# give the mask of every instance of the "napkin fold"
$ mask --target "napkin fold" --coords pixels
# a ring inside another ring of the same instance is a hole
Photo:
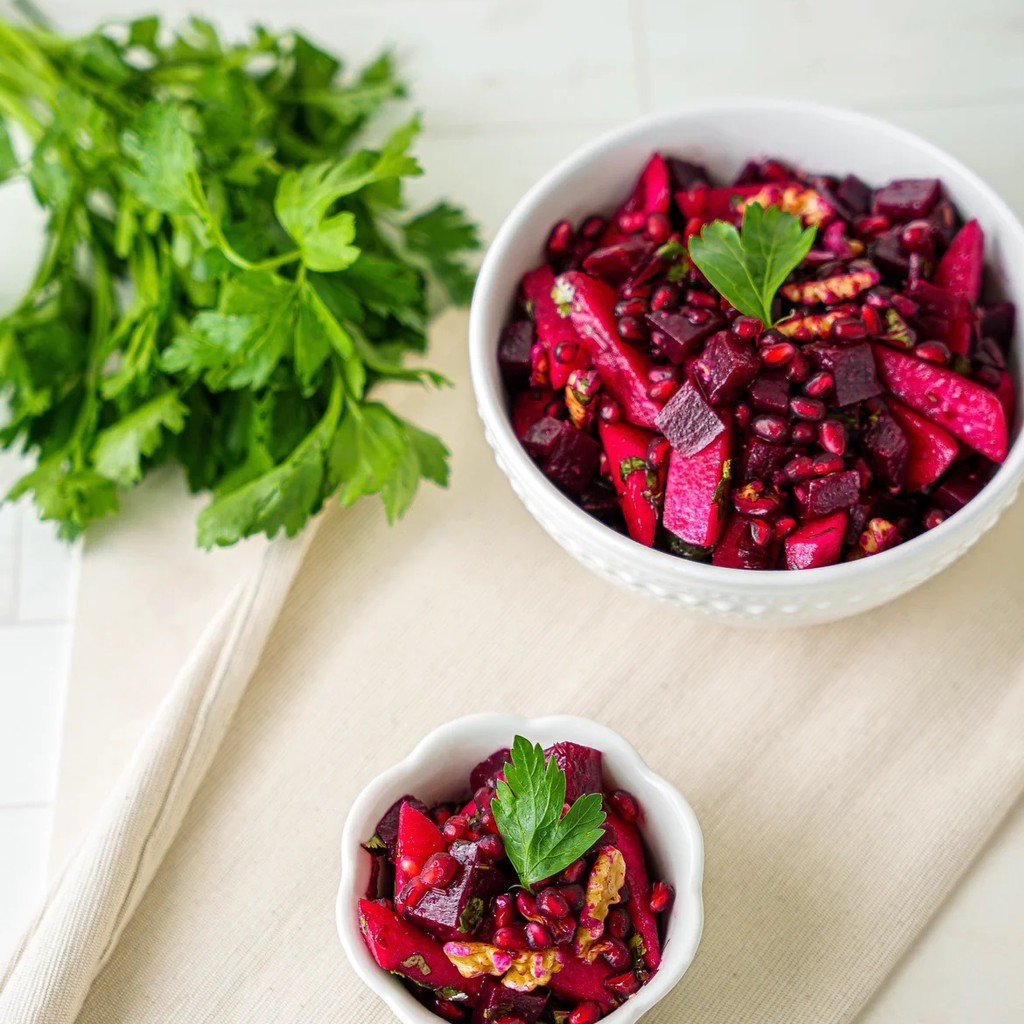
[[[393,1020],[344,962],[333,922],[341,824],[357,792],[437,724],[470,711],[571,712],[603,721],[635,743],[654,770],[673,780],[692,802],[705,832],[705,935],[696,962],[680,986],[649,1015],[650,1024],[842,1024],[853,1019],[919,933],[1024,789],[1024,663],[1019,625],[1024,614],[1024,509],[1017,505],[963,560],[906,598],[843,623],[777,633],[744,632],[692,617],[603,583],[573,562],[530,520],[493,464],[474,415],[463,356],[463,317],[446,318],[434,344],[458,390],[439,399],[408,398],[405,411],[443,434],[454,450],[452,491],[426,490],[402,525],[391,531],[374,505],[327,511],[303,561],[301,542],[272,543],[257,577],[233,598],[183,670],[120,784],[67,866],[2,980],[0,1018],[5,1024],[232,1024]],[[175,568],[173,550],[152,565],[153,585]],[[110,615],[125,611],[132,596],[110,593]]]

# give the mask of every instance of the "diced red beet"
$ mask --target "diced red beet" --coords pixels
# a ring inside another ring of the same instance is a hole
[[[589,435],[578,430],[567,421],[563,421],[563,428],[548,458],[541,467],[545,475],[554,483],[569,494],[578,496],[586,490],[599,468],[601,448],[597,441]]]
[[[791,570],[799,570],[820,567],[835,564],[840,560],[848,522],[848,513],[844,510],[821,519],[806,522],[786,538],[784,544],[786,567]]]
[[[607,1012],[614,1007],[614,998],[603,983],[616,972],[599,958],[592,965],[575,956],[568,956],[562,969],[552,977],[550,987],[554,995],[565,1002],[576,1005],[582,1002],[596,1002]]]
[[[753,380],[749,387],[749,394],[754,411],[783,415],[787,414],[789,407],[789,396],[790,384],[787,378],[782,374],[761,374]]]
[[[698,188],[687,191],[677,192],[675,196],[676,202],[685,217],[697,217],[705,221],[720,220],[739,221],[739,208],[744,201],[757,196],[765,190],[766,186],[762,184],[747,184],[724,188]]]
[[[533,324],[527,320],[521,320],[507,325],[502,332],[498,349],[498,362],[504,379],[508,384],[519,385],[525,384],[529,380],[531,368],[531,350],[535,339]]]
[[[400,809],[395,862],[395,892],[396,900],[407,882],[420,873],[431,855],[447,850],[447,843],[439,830],[429,816],[408,803],[403,803]]]
[[[556,392],[564,388],[572,371],[586,367],[589,361],[585,347],[568,317],[563,315],[551,294],[556,281],[552,268],[543,266],[524,275],[522,287],[527,304],[532,313],[537,338],[543,346],[546,353],[551,386]]]
[[[682,456],[694,455],[706,449],[714,439],[725,431],[725,425],[721,418],[711,407],[697,386],[687,380],[662,410],[657,419],[657,425],[677,453]]]
[[[373,837],[367,845],[367,849],[373,853],[386,852],[387,857],[394,862],[396,855],[400,816],[403,805],[408,804],[424,814],[428,813],[428,808],[422,801],[411,795],[407,794],[394,802],[385,813],[377,824]]]
[[[939,262],[934,278],[937,285],[970,302],[977,302],[980,295],[984,255],[984,234],[977,220],[970,220],[957,234]]]
[[[744,444],[741,459],[740,483],[746,484],[755,481],[770,481],[774,472],[782,468],[792,457],[798,453],[798,449],[792,446],[769,443],[752,436]]]
[[[947,430],[970,447],[998,463],[1005,461],[1008,448],[1008,432],[1005,411],[998,398],[992,392],[952,371],[909,355],[881,346],[875,346],[875,354],[882,377],[888,390],[900,400]]]
[[[654,245],[641,236],[631,236],[624,240],[596,249],[584,259],[583,268],[585,272],[615,284],[620,283],[636,273],[654,251]]]
[[[642,958],[651,971],[656,971],[661,964],[661,945],[657,919],[650,909],[650,884],[644,847],[636,825],[625,820],[611,808],[606,806],[605,839],[622,853],[626,869],[626,882],[630,895],[627,907],[635,930],[642,940],[643,946]]]
[[[552,390],[545,388],[530,388],[517,393],[513,399],[512,414],[511,418],[514,432],[521,442],[532,426],[546,415],[548,406],[556,396]]]
[[[503,777],[503,771],[506,764],[510,763],[511,757],[511,752],[509,748],[505,747],[498,750],[475,766],[470,773],[470,785],[474,792],[483,787],[494,788],[499,777]]]
[[[978,471],[966,463],[953,469],[949,474],[936,488],[931,497],[938,506],[951,514],[957,512],[976,496],[989,480],[989,474]]]
[[[923,279],[919,279],[908,284],[905,294],[918,303],[921,308],[942,317],[963,319],[969,315],[969,301],[961,295],[944,287],[940,287]]]
[[[404,908],[405,918],[436,937],[446,941],[458,941],[473,935],[483,921],[490,898],[508,887],[509,878],[482,854],[477,844],[470,842],[455,842],[449,851],[459,864],[459,869],[452,883],[445,889],[428,889],[415,905]]]
[[[537,460],[547,459],[552,453],[563,431],[568,425],[566,421],[557,419],[546,415],[532,425],[524,434],[522,440],[523,446],[532,457]]]
[[[943,429],[911,409],[894,400],[890,400],[889,405],[892,415],[903,431],[909,448],[905,479],[907,491],[915,492],[931,485],[945,473],[957,457],[959,448],[955,440]]]
[[[896,228],[879,236],[872,245],[870,251],[872,260],[888,280],[902,285],[909,271],[909,255],[903,247],[900,241],[901,228]]]
[[[669,156],[666,160],[672,191],[689,190],[699,187],[708,187],[710,183],[710,177],[707,170],[704,166],[685,160]]]
[[[657,488],[657,476],[646,462],[647,452],[656,435],[651,432],[624,422],[614,423],[599,421],[599,434],[608,458],[612,479],[630,535],[633,539],[648,546],[653,546],[657,530],[658,510],[654,495]]]
[[[659,347],[665,357],[675,364],[680,365],[688,358],[699,351],[703,342],[722,327],[725,322],[723,317],[710,311],[702,311],[705,317],[701,323],[695,324],[684,314],[661,310],[647,314],[646,319],[650,326],[665,336]]]
[[[647,396],[647,375],[653,364],[649,355],[623,342],[619,335],[614,309],[618,300],[617,293],[607,284],[580,272],[570,272],[559,276],[558,282],[567,296],[571,296],[571,323],[588,348],[594,366],[599,372],[604,388],[618,400],[627,419],[640,426],[654,429],[660,405]]]
[[[858,502],[860,495],[860,476],[854,469],[814,478],[807,483],[807,498],[802,512],[807,519],[819,519],[850,508]]]
[[[688,544],[698,547],[708,547],[716,543],[721,535],[728,497],[732,442],[732,430],[730,425],[704,449],[692,455],[684,455],[674,450],[670,457],[665,492],[663,523],[666,529]]]
[[[358,906],[361,933],[371,954],[382,969],[408,979],[417,985],[436,990],[445,989],[466,993],[473,1001],[480,988],[480,979],[465,979],[448,959],[441,944],[418,928],[399,918],[395,912],[382,904],[360,899]]]
[[[519,992],[506,987],[494,979],[486,976],[482,980],[479,997],[474,1010],[472,1024],[495,1024],[502,1020],[515,1020],[527,1024],[535,1024],[546,1007],[549,995],[546,989],[538,989],[531,992]]]
[[[607,523],[622,521],[622,514],[619,499],[614,489],[601,480],[595,480],[580,497],[580,506],[591,515]]]
[[[831,372],[835,380],[834,401],[838,406],[847,406],[879,395],[883,392],[871,346],[867,342],[844,346],[812,345],[806,349],[819,369]]]
[[[1006,346],[1012,338],[1015,320],[1015,307],[1013,303],[1007,302],[1000,302],[987,307],[983,312],[980,327],[982,336],[991,337],[1001,345]]]
[[[1003,406],[1007,425],[1012,426],[1014,420],[1016,405],[1016,391],[1012,377],[1008,371],[1004,370],[1000,372],[1000,380],[994,391]]]
[[[870,463],[877,476],[891,486],[902,488],[905,484],[907,468],[910,452],[908,440],[900,424],[889,412],[887,408],[881,408],[872,414],[873,422],[864,435],[864,444]]]
[[[714,405],[734,401],[754,378],[762,365],[750,342],[741,340],[732,331],[724,330],[712,335],[695,365],[695,372],[703,387],[709,401]]]
[[[837,198],[846,206],[855,213],[863,214],[867,212],[871,201],[871,188],[854,174],[848,174],[836,189]]]
[[[602,753],[596,749],[566,741],[554,745],[545,751],[545,755],[548,760],[553,760],[566,775],[566,800],[571,804],[581,795],[592,793],[601,793],[604,788],[602,764]]]
[[[712,564],[720,567],[764,570],[774,568],[775,546],[762,547],[753,543],[752,530],[758,528],[754,519],[745,515],[734,514],[728,519],[722,536],[712,555]]]
[[[904,179],[893,181],[874,193],[873,212],[885,214],[900,222],[925,217],[939,200],[941,193],[940,182],[936,179]]]

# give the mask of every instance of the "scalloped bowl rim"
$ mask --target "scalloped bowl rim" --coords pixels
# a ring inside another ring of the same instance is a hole
[[[684,878],[670,873],[680,913],[672,913],[662,966],[646,985],[603,1020],[613,1024],[632,1024],[671,991],[687,971],[699,946],[703,925],[703,836],[694,811],[675,786],[648,766],[634,746],[612,728],[579,716],[560,715],[531,718],[499,713],[482,713],[453,720],[428,733],[406,757],[373,779],[356,798],[345,821],[341,843],[341,876],[336,902],[336,922],[341,943],[352,966],[363,982],[376,992],[402,1021],[412,1024],[435,1024],[440,1018],[420,1005],[396,979],[376,965],[362,939],[356,912],[359,890],[359,858],[367,856],[361,845],[386,807],[405,793],[412,792],[419,769],[450,756],[463,737],[479,737],[482,729],[506,737],[495,741],[498,747],[518,734],[546,744],[568,739],[595,747],[613,761],[613,773],[621,786],[657,794],[658,807],[651,807],[648,795],[646,832],[666,835],[673,844],[682,843],[679,863],[689,866]],[[453,774],[468,772],[473,765],[453,765]]]
[[[1003,226],[1024,250],[1024,227],[1003,199],[975,172],[939,147],[911,132],[871,116],[828,105],[796,101],[751,99],[691,105],[633,120],[596,138],[559,163],[527,191],[504,220],[483,261],[472,302],[469,327],[471,376],[480,414],[496,452],[531,485],[531,494],[551,517],[573,531],[585,547],[604,550],[633,565],[642,576],[671,574],[681,583],[736,587],[747,592],[770,590],[782,598],[837,583],[865,583],[882,572],[895,571],[902,565],[937,560],[961,538],[981,536],[981,523],[1024,476],[1024,431],[1018,430],[1005,461],[982,491],[955,515],[938,526],[894,548],[865,559],[795,572],[784,570],[754,571],[692,562],[640,544],[610,528],[588,514],[551,484],[523,449],[514,434],[505,407],[494,351],[494,339],[488,336],[486,320],[494,294],[500,292],[506,253],[537,205],[571,179],[639,135],[669,127],[688,117],[761,111],[825,117],[875,131],[881,144],[888,138],[910,144],[986,196]],[[1018,398],[1021,393],[1024,359],[1018,358],[1018,366],[1012,366]],[[1024,266],[1001,269],[1009,276],[1024,276]],[[1017,334],[1024,329],[1018,316]]]

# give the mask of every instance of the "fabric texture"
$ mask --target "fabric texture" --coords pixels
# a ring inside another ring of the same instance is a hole
[[[679,987],[646,1018],[653,1024],[839,1024],[853,1019],[951,889],[1024,788],[1024,679],[1019,626],[1024,610],[1024,509],[1018,506],[959,563],[903,600],[841,624],[764,634],[721,627],[613,588],[576,565],[533,524],[492,462],[476,422],[463,359],[464,317],[442,323],[435,345],[459,390],[439,397],[403,396],[406,411],[442,432],[454,450],[452,490],[425,490],[404,523],[391,531],[374,505],[327,512],[293,581],[301,545],[274,542],[260,573],[211,626],[162,707],[118,789],[69,863],[6,974],[0,1000],[3,1024],[252,1024],[256,1022],[388,1022],[394,1017],[355,977],[343,958],[333,924],[340,830],[359,790],[437,724],[474,710],[581,714],[607,723],[636,744],[653,769],[674,781],[695,806],[706,841],[705,934],[696,962]]]

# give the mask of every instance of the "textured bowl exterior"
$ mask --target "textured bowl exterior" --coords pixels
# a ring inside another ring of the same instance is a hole
[[[472,766],[511,741],[517,733],[545,746],[570,740],[602,750],[607,783],[614,788],[624,788],[634,793],[647,812],[643,825],[645,840],[656,875],[672,883],[677,895],[667,921],[662,966],[646,986],[605,1019],[610,1024],[633,1024],[674,988],[690,966],[699,944],[703,925],[703,838],[697,819],[688,803],[671,783],[651,771],[631,744],[611,729],[590,720],[567,715],[530,719],[505,714],[481,714],[454,720],[431,733],[402,761],[374,780],[357,798],[346,821],[342,841],[342,872],[336,906],[337,927],[344,950],[359,977],[382,998],[404,1024],[437,1024],[439,1018],[415,1000],[398,980],[376,966],[358,929],[357,902],[364,892],[370,875],[369,857],[361,847],[389,805],[410,792],[429,802],[446,799],[464,789]]]
[[[1024,311],[1024,229],[1005,203],[973,172],[937,147],[901,129],[861,114],[811,104],[757,101],[698,107],[644,119],[604,136],[560,164],[527,193],[504,222],[486,256],[473,299],[470,321],[470,350],[473,384],[481,419],[498,464],[533,517],[571,555],[598,574],[632,590],[729,623],[766,626],[799,626],[835,620],[874,608],[909,591],[951,564],[991,528],[1016,496],[1024,473],[1024,443],[1017,435],[1006,462],[979,496],[939,527],[892,550],[854,562],[798,572],[755,572],[694,563],[639,545],[589,516],[553,487],[532,462],[512,433],[496,358],[497,342],[522,274],[540,261],[546,234],[555,221],[613,207],[653,150],[675,153],[705,163],[716,177],[732,176],[749,156],[772,155],[822,172],[855,173],[873,184],[897,177],[939,177],[964,215],[977,218],[986,233],[986,260],[996,290]],[[1019,396],[1024,352],[1023,317],[1018,317],[1012,363]]]

